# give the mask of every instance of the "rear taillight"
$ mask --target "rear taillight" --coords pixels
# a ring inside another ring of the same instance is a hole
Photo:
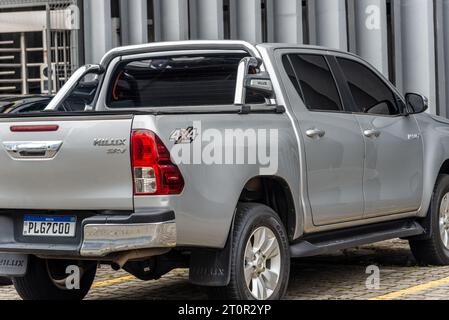
[[[134,181],[134,195],[163,195],[180,194],[184,187],[184,180],[178,167],[170,160],[170,153],[158,136],[151,131],[147,130],[133,130],[132,134],[131,145],[132,168]]]

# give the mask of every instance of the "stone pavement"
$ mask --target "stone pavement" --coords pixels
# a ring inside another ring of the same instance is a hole
[[[287,299],[317,300],[370,299],[388,300],[393,299],[407,299],[414,300],[419,299],[434,300],[449,299],[449,267],[423,267],[417,266],[410,252],[407,241],[395,240],[344,251],[337,254],[314,258],[297,260],[293,261]],[[175,270],[158,281],[144,282],[135,279],[124,272],[114,272],[107,266],[100,266],[94,285],[86,299],[92,300],[107,299],[161,299],[198,300],[207,298],[203,289],[189,284],[187,280],[188,274],[186,270]],[[377,265],[380,269],[380,289],[367,289],[366,284],[367,278],[371,275],[366,273],[366,268],[371,265]],[[13,287],[0,287],[0,299],[19,299]]]

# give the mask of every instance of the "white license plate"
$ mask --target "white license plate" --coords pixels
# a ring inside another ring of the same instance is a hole
[[[48,237],[74,237],[76,230],[76,216],[41,216],[27,215],[24,216],[23,231],[23,236]]]

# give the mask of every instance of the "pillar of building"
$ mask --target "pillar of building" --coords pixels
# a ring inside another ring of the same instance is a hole
[[[97,0],[93,1],[84,1],[84,24],[85,30],[84,34],[85,40],[85,59],[86,63],[99,63],[104,54],[112,48],[112,34],[111,11],[111,4],[110,0]]]
[[[445,117],[449,117],[449,55],[448,57],[449,51],[449,0],[442,0],[440,8],[436,8],[440,10],[441,16],[439,27],[441,39],[440,48],[439,48],[442,67],[437,69],[443,74],[439,83],[439,90],[445,93],[444,101],[443,99],[441,99],[440,108],[440,115]]]
[[[346,7],[345,0],[315,0],[314,4],[315,8],[314,9],[315,17],[314,17],[316,36],[315,40],[317,45],[333,48],[345,51],[348,49],[347,38],[347,30]]]
[[[237,25],[236,32],[236,38],[241,40],[250,41],[248,42],[258,43],[262,42],[262,19],[261,4],[261,0],[246,0],[244,1],[234,1],[236,8],[235,12],[236,16],[236,21]]]
[[[120,9],[121,29],[121,33],[122,45],[130,45],[146,43],[148,42],[148,21],[147,4],[147,0],[134,0],[131,2],[127,0],[120,0]]]
[[[355,6],[355,39],[356,53],[372,64],[387,77],[389,76],[388,63],[388,38],[387,21],[386,0],[357,0],[354,2]]]
[[[220,40],[224,38],[223,4],[223,0],[191,0],[190,4],[191,16],[190,20],[191,26],[191,39],[212,40]]]
[[[433,1],[411,0],[399,0],[395,7],[395,17],[400,13],[400,37],[396,42],[396,46],[401,46],[400,52],[401,56],[396,61],[397,64],[402,64],[396,72],[397,81],[401,82],[400,86],[404,93],[411,92],[421,93],[429,98],[429,112],[436,114],[437,110],[436,71],[434,13]]]
[[[292,43],[294,44],[303,43],[303,36],[302,7],[302,2],[295,0],[275,0],[272,7],[274,12],[273,17],[273,31],[274,33],[273,37],[275,42],[286,43]]]
[[[154,5],[155,35],[157,41],[166,41],[189,40],[189,11],[188,0],[154,0]]]

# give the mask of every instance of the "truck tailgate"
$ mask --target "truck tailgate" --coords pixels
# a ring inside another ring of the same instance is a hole
[[[0,209],[90,210],[133,210],[133,186],[130,159],[130,135],[133,115],[111,115],[109,116],[78,116],[42,118],[2,119],[0,125]]]

